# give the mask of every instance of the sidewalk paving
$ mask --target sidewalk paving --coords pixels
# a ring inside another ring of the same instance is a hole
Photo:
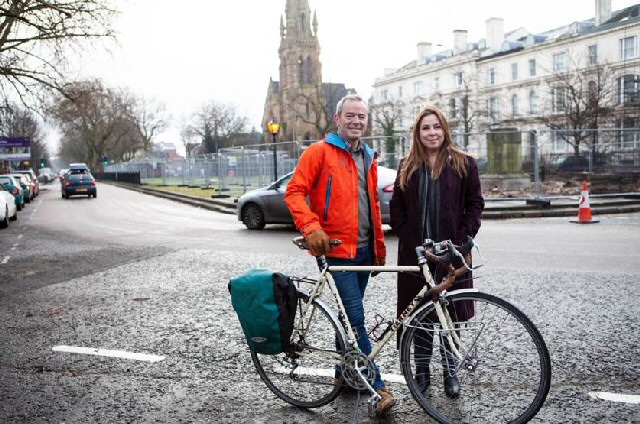
[[[520,218],[578,216],[578,210],[579,195],[569,196],[531,197],[485,197],[485,209],[482,215],[482,219],[501,219]],[[230,197],[214,198],[210,199],[157,190],[150,186],[116,183],[104,181],[106,183],[147,194],[172,200],[226,214],[235,214],[236,199]],[[600,195],[591,195],[589,198],[592,215],[605,214],[620,214],[636,212],[640,212],[640,192]]]

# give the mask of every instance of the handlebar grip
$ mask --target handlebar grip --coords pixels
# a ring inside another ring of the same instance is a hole
[[[305,238],[302,236],[297,236],[291,241],[302,250],[308,250],[308,246],[307,246]],[[334,247],[342,244],[342,241],[339,239],[329,239],[329,242],[330,246]]]

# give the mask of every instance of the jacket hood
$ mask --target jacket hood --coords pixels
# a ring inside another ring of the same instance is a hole
[[[325,136],[325,141],[328,143],[344,150],[348,150],[348,146],[345,140],[336,133],[332,132]],[[364,142],[361,139],[360,142],[364,148],[365,153],[368,157],[370,163],[375,156],[375,151]]]

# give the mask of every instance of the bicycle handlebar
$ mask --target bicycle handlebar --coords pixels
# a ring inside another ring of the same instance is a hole
[[[423,246],[416,247],[416,252],[419,258],[424,257],[429,260],[441,263],[445,265],[451,265],[455,258],[458,257],[461,261],[463,267],[470,271],[473,269],[466,263],[464,255],[468,254],[475,246],[479,250],[477,245],[472,237],[468,236],[467,238],[467,242],[462,245],[455,245],[451,240],[447,240],[439,242],[435,242],[429,239],[425,239]]]
[[[302,250],[308,250],[308,246],[307,246],[305,238],[302,236],[296,236],[292,241],[294,244]],[[342,241],[338,239],[329,239],[329,243],[331,247],[334,247],[339,245],[342,244]]]

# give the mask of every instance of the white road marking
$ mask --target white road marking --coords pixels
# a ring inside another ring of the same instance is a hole
[[[594,399],[599,399],[611,401],[616,402],[636,404],[640,404],[640,395],[620,394],[608,392],[589,392],[589,396]]]
[[[52,347],[52,351],[94,355],[128,359],[143,361],[154,362],[162,361],[166,357],[149,354],[131,352],[116,350],[112,350],[96,348],[71,346],[60,345]]]
[[[5,264],[9,261],[10,257],[11,256],[4,256],[4,257],[1,263],[4,264]]]

